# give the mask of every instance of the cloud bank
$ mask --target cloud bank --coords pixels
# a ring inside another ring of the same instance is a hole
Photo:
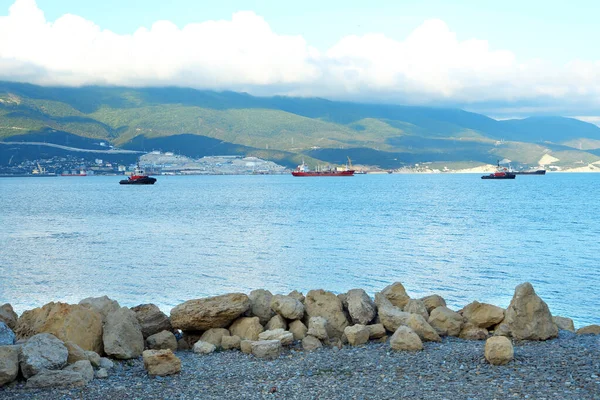
[[[118,35],[76,15],[66,14],[54,21],[48,21],[34,0],[16,0],[5,17],[0,17],[0,79],[47,85],[65,85],[182,86],[203,89],[244,91],[259,95],[315,96],[346,100],[458,106],[498,115],[548,113],[579,115],[597,115],[600,107],[600,61],[574,60],[564,65],[553,65],[540,60],[517,60],[512,51],[492,49],[487,41],[474,39],[459,41],[445,22],[435,19],[426,21],[402,41],[376,33],[345,37],[325,52],[318,51],[299,36],[280,35],[274,32],[263,18],[250,11],[236,12],[230,20],[193,23],[180,28],[168,21],[158,21],[149,28],[140,28],[130,35]]]

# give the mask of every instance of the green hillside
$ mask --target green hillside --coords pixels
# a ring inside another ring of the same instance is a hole
[[[599,161],[600,157],[595,154],[600,142],[600,130],[597,126],[573,119],[558,117],[539,117],[520,120],[497,121],[482,115],[454,109],[335,102],[316,98],[255,97],[242,93],[201,91],[181,88],[144,88],[94,87],[72,88],[48,87],[6,82],[0,82],[0,141],[44,141],[62,145],[72,135],[104,142],[127,149],[172,151],[190,155],[246,154],[258,156],[288,165],[294,165],[304,156],[327,162],[338,162],[350,155],[355,163],[392,168],[420,162],[469,162],[494,163],[499,158],[506,158],[518,163],[534,165],[546,154],[559,158],[563,164]]]

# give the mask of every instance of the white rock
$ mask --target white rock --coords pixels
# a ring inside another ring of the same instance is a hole
[[[210,343],[201,341],[197,341],[194,345],[193,348],[193,352],[199,354],[209,354],[215,351],[216,350],[216,346]]]

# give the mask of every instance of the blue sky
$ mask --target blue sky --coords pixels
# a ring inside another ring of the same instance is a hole
[[[225,0],[208,2],[187,0],[105,0],[101,2],[73,0],[18,0],[21,18],[18,25],[28,25],[37,9],[43,11],[44,20],[22,29],[20,37],[27,36],[19,49],[0,47],[0,78],[44,84],[121,84],[132,81],[134,85],[169,84],[202,88],[243,90],[256,94],[312,95],[339,99],[457,106],[500,116],[555,113],[595,117],[600,104],[600,53],[597,43],[600,38],[600,3],[586,0],[573,2],[545,0],[464,1],[324,1],[306,0],[302,2]],[[148,71],[149,53],[162,47],[170,62]],[[85,64],[86,39],[91,46],[102,44],[93,54],[106,50],[107,57],[98,57],[92,66]],[[13,16],[0,23],[0,34],[11,36],[18,20]],[[15,0],[0,0],[0,16],[7,16]],[[197,42],[199,51],[211,57],[189,57]],[[115,54],[121,55],[100,68],[96,65]],[[44,47],[36,43],[35,35],[49,41]],[[47,46],[64,46],[41,56]],[[169,43],[187,43],[178,52]],[[225,21],[220,26],[206,25],[207,21]],[[197,30],[184,28],[191,25],[205,24]],[[63,54],[62,60],[52,59],[52,53]],[[80,19],[65,19],[66,14],[77,15]],[[156,21],[169,21],[173,24],[156,25]],[[235,68],[236,63],[246,65],[242,71]],[[142,26],[150,35],[138,34]],[[69,44],[69,36],[81,39]],[[117,35],[108,35],[102,30],[110,30]],[[125,67],[119,62],[127,57]],[[120,49],[114,53],[106,48]]]

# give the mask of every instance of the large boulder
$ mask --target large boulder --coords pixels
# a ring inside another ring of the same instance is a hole
[[[17,323],[16,333],[18,339],[26,339],[40,333],[50,333],[65,342],[70,341],[76,344],[85,350],[102,353],[103,349],[102,334],[103,336],[102,315],[96,311],[80,305],[71,305],[63,303],[57,303],[51,302],[42,307],[24,312],[20,317]]]
[[[251,342],[252,354],[258,358],[273,359],[277,358],[280,354],[282,349],[282,343],[278,340],[261,340]]]
[[[270,340],[279,340],[283,346],[290,345],[293,343],[294,337],[292,333],[284,330],[280,328],[281,329],[269,330],[265,331],[259,334],[258,341]]]
[[[262,325],[266,324],[275,314],[271,307],[271,303],[273,295],[270,291],[262,289],[258,289],[250,292],[249,296],[250,302],[250,308],[246,316],[254,316],[258,317]]]
[[[51,370],[60,369],[67,365],[68,355],[68,351],[63,342],[51,334],[45,333],[35,335],[20,347],[19,361],[21,370],[24,377],[28,379],[43,370]]]
[[[463,317],[458,313],[453,311],[446,307],[442,306],[432,310],[428,323],[442,336],[459,336],[461,330],[463,325]]]
[[[441,338],[435,329],[424,319],[422,315],[418,314],[410,314],[410,315],[406,323],[406,326],[410,327],[419,337],[422,341],[431,341],[440,342]]]
[[[146,340],[147,347],[152,350],[164,350],[169,349],[176,352],[178,346],[176,338],[174,334],[167,330],[163,331],[155,334],[148,337]]]
[[[0,322],[3,322],[12,330],[16,329],[17,319],[18,321],[18,315],[14,311],[10,303],[6,303],[0,307]]]
[[[348,312],[353,323],[355,324],[368,325],[376,317],[377,311],[375,304],[373,301],[363,289],[351,289],[346,294],[346,300]]]
[[[259,334],[263,332],[264,330],[263,326],[261,325],[258,317],[243,317],[236,320],[229,328],[231,335],[235,335],[239,336],[243,340],[250,340],[254,341],[258,340]]]
[[[19,346],[0,346],[0,387],[15,380],[18,374],[19,366]]]
[[[144,366],[149,375],[158,376],[163,376],[175,374],[181,372],[181,360],[169,349],[164,349],[160,350],[146,350],[142,353],[143,357]]]
[[[495,336],[487,339],[484,352],[486,360],[493,365],[503,365],[511,361],[514,357],[514,350],[511,341],[507,338],[503,336]]]
[[[435,295],[426,296],[420,299],[422,301],[426,308],[429,314],[434,309],[441,306],[446,306],[446,302],[445,301],[441,296],[434,294]]]
[[[504,318],[504,309],[494,305],[473,301],[473,302],[464,307],[459,313],[469,322],[473,325],[482,328],[490,328],[502,322]]]
[[[222,328],[212,328],[203,333],[200,339],[201,341],[213,344],[217,347],[220,347],[222,342],[222,338],[226,336],[230,336],[229,330]]]
[[[410,351],[418,351],[423,349],[422,342],[418,335],[410,328],[406,326],[400,326],[392,336],[390,339],[390,345],[393,350]]]
[[[321,340],[326,340],[329,338],[327,329],[328,321],[322,317],[317,316],[315,317],[311,317],[309,321],[308,329],[307,334],[308,336],[312,336]]]
[[[28,389],[43,388],[74,387],[78,387],[85,386],[87,382],[81,373],[69,370],[45,370],[28,379],[25,387]]]
[[[134,312],[125,306],[108,314],[104,328],[103,342],[105,351],[108,355],[118,359],[130,359],[139,357],[144,350],[144,340],[139,323]]]
[[[369,330],[369,339],[371,340],[380,339],[386,336],[387,334],[386,330],[383,324],[375,324],[371,325],[366,325]]]
[[[0,346],[4,346],[11,345],[15,344],[16,340],[16,336],[14,332],[8,327],[8,325],[1,321],[0,322]]]
[[[271,305],[271,309],[278,314],[287,319],[294,320],[300,319],[304,316],[305,308],[303,304],[298,300],[292,297],[288,296],[278,295],[272,296]]]
[[[304,304],[305,298],[305,296],[300,292],[296,290],[294,290],[288,294],[288,296],[294,298]]]
[[[406,304],[410,299],[405,290],[404,286],[400,282],[396,282],[384,288],[380,293],[387,298],[393,306],[398,307],[402,310]]]
[[[413,314],[417,314],[421,315],[426,321],[429,317],[429,313],[425,305],[421,300],[413,299],[409,299],[409,300],[404,307],[403,311],[406,312]]]
[[[233,293],[224,295],[199,299],[190,300],[178,305],[171,310],[171,323],[174,329],[178,329],[194,331],[204,331],[213,328],[225,328],[250,308],[250,300],[247,295],[240,293]]]
[[[83,299],[78,304],[88,308],[96,311],[103,316],[102,317],[103,322],[105,321],[107,316],[112,312],[118,310],[120,307],[119,303],[115,300],[110,299],[107,295],[100,297],[90,297]]]
[[[344,312],[343,306],[341,300],[333,293],[320,289],[318,290],[312,290],[307,293],[304,304],[306,313],[309,319],[318,316],[325,318],[327,321],[327,328],[328,336],[332,338],[340,338],[343,334],[345,327],[349,325],[348,321]]]
[[[148,337],[163,331],[173,331],[169,317],[164,313],[154,304],[142,304],[130,309],[135,312],[136,317],[140,325],[144,339],[148,338]]]
[[[558,316],[553,316],[553,320],[559,329],[560,330],[564,330],[572,332],[575,332],[574,321],[570,318]]]
[[[265,330],[272,330],[281,328],[282,329],[287,330],[288,325],[286,319],[281,316],[282,315],[276,314],[268,321],[265,327]]]
[[[360,324],[354,324],[356,325],[346,327],[344,332],[349,344],[353,346],[356,346],[364,344],[368,342],[370,334],[370,330],[367,326]]]
[[[406,325],[411,314],[403,311],[398,307],[394,306],[388,299],[388,298],[381,293],[375,293],[375,303],[378,309],[378,315],[381,322],[388,331],[395,332],[399,326]]]
[[[517,286],[512,300],[506,311],[504,321],[501,323],[506,326],[514,338],[520,340],[546,340],[558,336],[558,328],[554,322],[551,314],[547,305],[535,292],[533,286],[527,282]]]

